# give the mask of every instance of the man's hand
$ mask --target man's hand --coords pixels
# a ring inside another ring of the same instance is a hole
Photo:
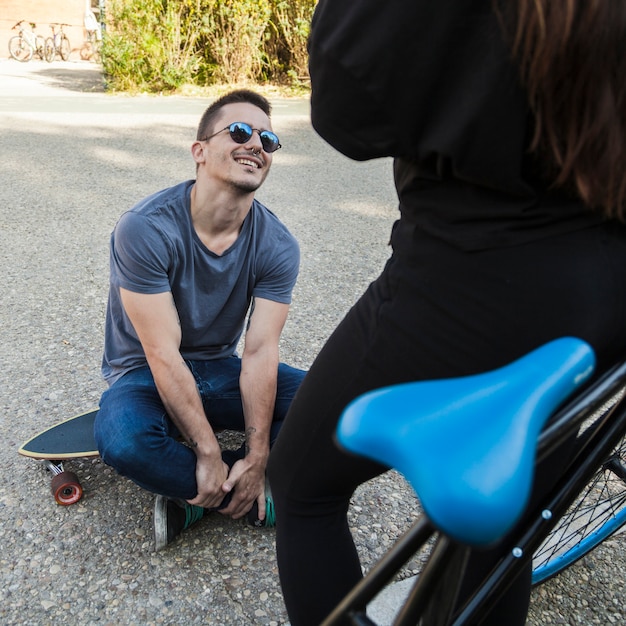
[[[222,502],[226,494],[224,490],[223,486],[228,477],[229,471],[228,465],[222,461],[221,454],[214,457],[198,457],[196,464],[196,478],[198,493],[196,497],[192,500],[188,500],[189,504],[200,506],[204,508],[214,508],[219,506]]]
[[[223,494],[232,492],[233,496],[228,506],[220,511],[223,515],[228,515],[235,519],[245,516],[250,511],[256,499],[258,506],[258,516],[262,521],[265,517],[265,463],[252,463],[248,456],[235,463],[231,469],[227,479],[222,486]]]

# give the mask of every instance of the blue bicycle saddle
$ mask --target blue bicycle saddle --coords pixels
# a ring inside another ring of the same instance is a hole
[[[578,339],[566,337],[548,343],[510,364],[496,370],[468,377],[408,383],[375,390],[356,399],[344,410],[338,426],[337,441],[347,450],[395,468],[405,476],[417,494],[427,516],[438,529],[458,541],[476,547],[492,544],[507,533],[520,517],[528,501],[532,485],[537,438],[546,421],[558,406],[590,377],[596,364],[592,347]]]

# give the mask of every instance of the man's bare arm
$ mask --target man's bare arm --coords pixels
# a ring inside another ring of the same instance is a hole
[[[198,484],[198,495],[192,503],[208,507],[219,505],[224,495],[221,488],[227,476],[228,468],[222,461],[220,448],[214,433],[206,418],[194,378],[180,353],[181,331],[178,314],[171,293],[149,294],[140,294],[121,289],[122,302],[142,345],[160,396],[169,415],[197,457],[196,477]]]
[[[279,339],[289,311],[289,305],[258,298],[253,302],[253,309],[245,339],[240,382],[245,421],[246,457],[234,465],[225,484],[226,489],[236,489],[230,505],[223,512],[236,518],[245,515],[256,499],[259,505],[259,515],[262,520],[265,514],[264,497],[265,470],[269,453],[270,431],[272,423],[276,394],[279,359]]]

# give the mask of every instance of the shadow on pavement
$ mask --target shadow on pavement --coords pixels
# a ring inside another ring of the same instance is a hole
[[[65,69],[61,68],[39,69],[33,72],[34,77],[41,79],[44,83],[51,87],[76,92],[105,93],[105,84],[103,75],[100,66],[94,64],[92,69]]]

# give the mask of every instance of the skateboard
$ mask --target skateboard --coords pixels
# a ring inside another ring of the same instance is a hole
[[[76,416],[52,426],[25,442],[17,451],[20,455],[42,461],[45,466],[53,475],[51,486],[52,492],[57,503],[65,506],[73,504],[79,501],[84,493],[77,474],[63,470],[63,461],[69,459],[99,456],[93,433],[94,420],[98,411],[93,410]]]

